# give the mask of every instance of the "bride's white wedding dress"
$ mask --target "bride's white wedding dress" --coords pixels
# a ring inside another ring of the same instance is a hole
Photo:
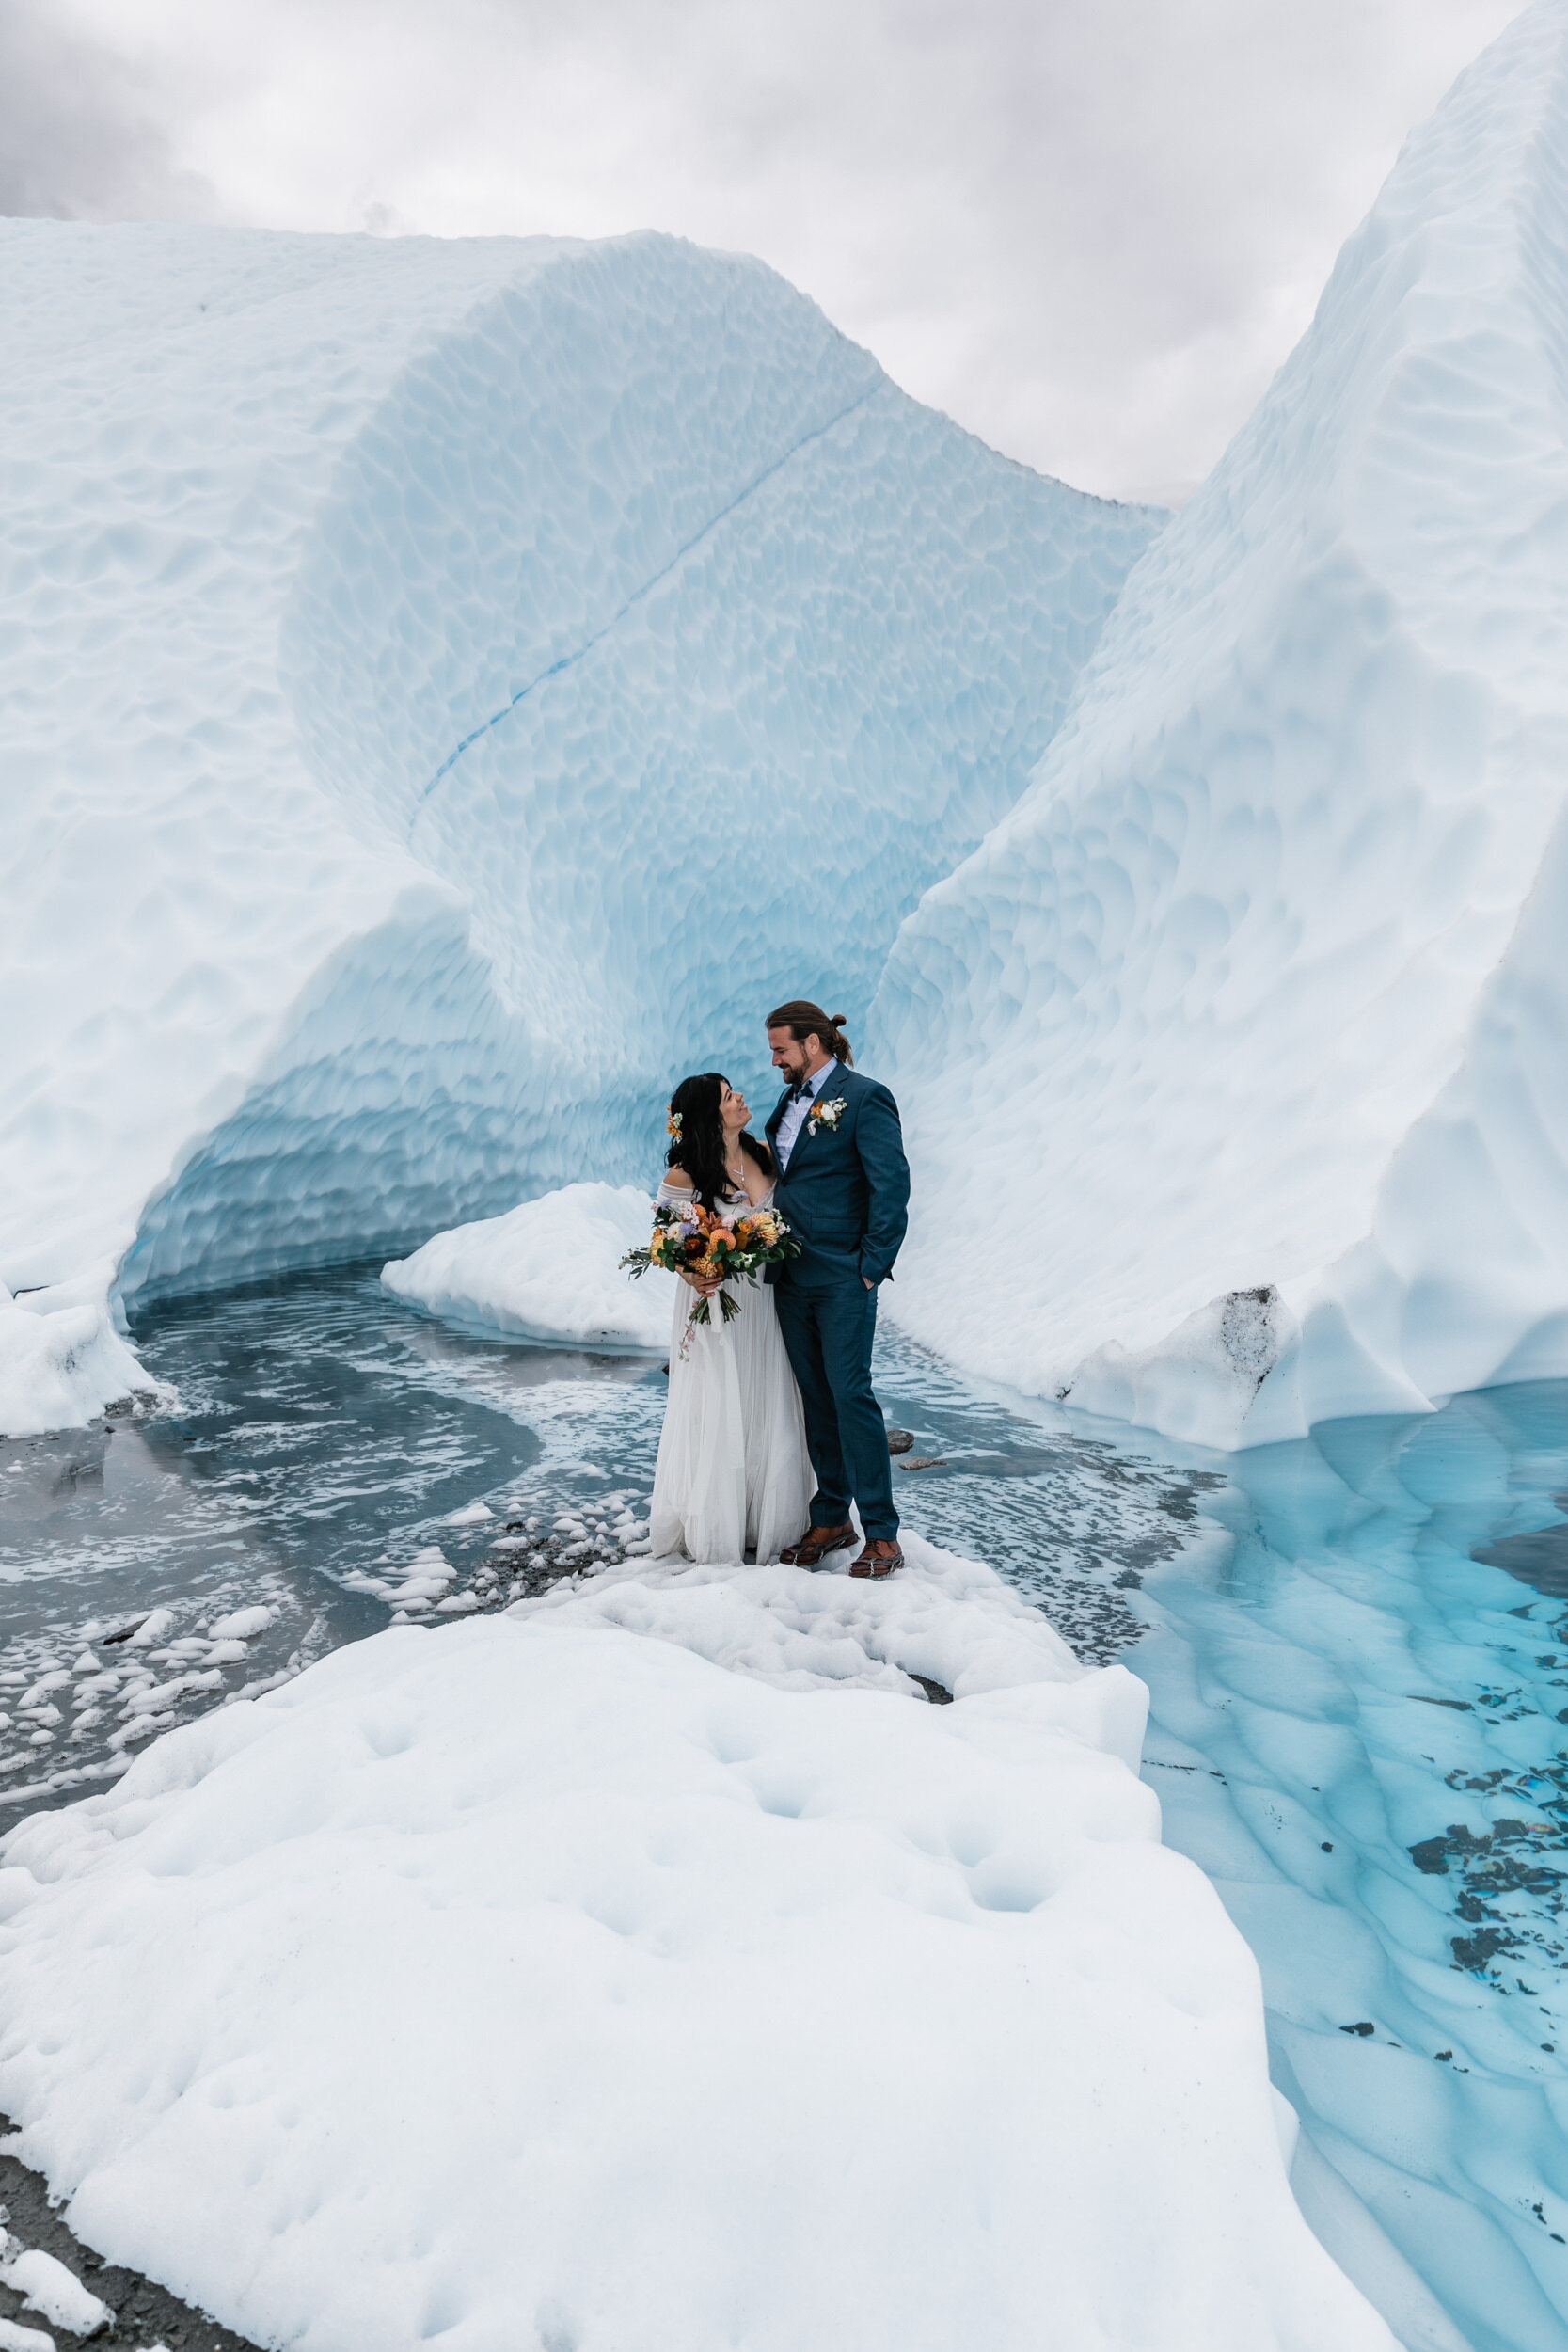
[[[650,1550],[654,1556],[682,1555],[698,1562],[736,1562],[753,1548],[758,1562],[771,1561],[806,1528],[815,1483],[807,1454],[800,1397],[780,1333],[771,1289],[744,1279],[728,1285],[739,1314],[726,1324],[715,1297],[710,1323],[687,1328],[695,1295],[686,1283],[678,1283],[669,1368],[669,1395],[657,1462],[650,1519]],[[719,1203],[724,1214],[744,1213],[750,1204],[743,1194]],[[690,1194],[661,1186],[658,1200],[684,1206]]]

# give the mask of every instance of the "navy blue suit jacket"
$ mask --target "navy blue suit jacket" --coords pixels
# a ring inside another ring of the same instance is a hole
[[[847,1279],[878,1283],[888,1278],[907,1229],[910,1177],[895,1101],[888,1088],[843,1064],[825,1078],[813,1107],[816,1113],[841,1099],[845,1106],[834,1122],[808,1114],[777,1183],[777,1205],[803,1248],[802,1255],[768,1271],[788,1284],[817,1289]],[[767,1125],[767,1137],[777,1160],[776,1135],[789,1098],[786,1089]]]

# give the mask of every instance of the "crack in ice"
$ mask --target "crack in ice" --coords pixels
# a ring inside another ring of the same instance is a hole
[[[804,435],[762,469],[632,594],[609,619],[574,650],[559,658],[519,688],[501,707],[468,732],[444,759],[420,793],[410,818],[409,838],[436,789],[474,742],[492,730],[545,682],[576,665],[618,627],[704,541],[806,447],[829,435],[885,386],[887,379],[881,375],[832,416]]]

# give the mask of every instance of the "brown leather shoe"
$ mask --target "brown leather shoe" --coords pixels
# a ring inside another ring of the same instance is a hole
[[[868,1538],[863,1550],[852,1565],[849,1573],[854,1577],[884,1579],[904,1565],[904,1556],[896,1539]]]
[[[834,1527],[811,1526],[801,1538],[781,1551],[780,1560],[784,1563],[814,1569],[829,1553],[851,1547],[857,1539],[853,1525],[844,1523]]]

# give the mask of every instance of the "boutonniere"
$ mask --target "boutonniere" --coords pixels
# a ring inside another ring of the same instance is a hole
[[[846,1097],[836,1097],[816,1102],[809,1114],[811,1123],[829,1129],[836,1128],[847,1106]]]

